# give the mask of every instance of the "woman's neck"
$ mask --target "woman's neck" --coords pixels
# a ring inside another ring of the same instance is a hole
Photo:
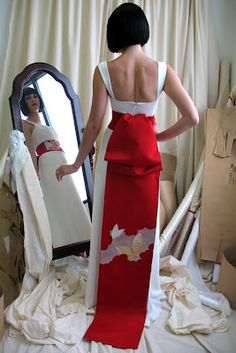
[[[38,112],[36,112],[29,114],[27,121],[28,120],[29,120],[35,123],[41,123],[41,121],[40,116]]]
[[[132,45],[128,47],[121,50],[122,55],[135,55],[139,56],[140,55],[144,55],[143,49],[140,44],[136,44],[138,45]]]

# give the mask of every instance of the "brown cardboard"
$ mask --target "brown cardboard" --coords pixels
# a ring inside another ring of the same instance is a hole
[[[4,313],[4,298],[2,289],[0,286],[0,341],[3,335],[3,330],[4,316],[3,311]]]
[[[0,189],[0,269],[4,271],[6,274],[10,275],[17,285],[22,281],[23,275],[25,270],[24,267],[24,247],[23,224],[23,220],[21,210],[20,212],[18,201],[15,195],[13,195],[9,187],[6,183],[3,183]]]
[[[10,275],[0,269],[0,282],[1,288],[3,292],[4,296],[4,307],[6,307],[15,300],[18,296],[19,295],[18,286],[14,281]]]
[[[234,141],[231,155],[225,149],[223,136],[221,142],[221,148],[216,144],[217,138],[223,127],[226,134],[232,126],[232,131],[236,131],[236,107],[230,108],[216,109],[208,109],[206,115],[206,139],[202,194],[200,228],[198,243],[198,259],[219,262],[223,251],[230,246],[236,246],[236,153],[236,141]],[[216,156],[216,145],[217,147],[217,153],[222,149],[224,157]]]
[[[216,290],[224,294],[227,299],[228,299],[230,304],[233,309],[236,309],[236,246],[234,247],[230,247],[225,250],[223,255],[222,258],[220,274],[219,280],[217,285]]]

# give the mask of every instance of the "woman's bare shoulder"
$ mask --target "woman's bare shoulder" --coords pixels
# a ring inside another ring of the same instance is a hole
[[[25,133],[32,133],[33,129],[34,129],[34,125],[29,121],[22,119],[22,123],[23,129]]]

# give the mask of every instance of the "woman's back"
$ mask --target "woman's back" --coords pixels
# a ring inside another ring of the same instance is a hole
[[[108,63],[108,68],[110,76],[113,92],[116,99],[121,101],[144,102],[154,102],[157,98],[157,87],[158,65],[155,61],[147,57],[143,52],[140,46],[132,46],[134,47],[127,48],[121,56],[114,60]]]

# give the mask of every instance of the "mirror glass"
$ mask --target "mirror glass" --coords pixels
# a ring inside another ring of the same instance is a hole
[[[92,165],[93,157],[91,152],[90,158],[87,158],[82,168],[76,173],[64,178],[63,182],[57,182],[55,174],[57,166],[54,162],[54,156],[58,156],[62,153],[67,163],[71,163],[75,160],[82,137],[83,125],[80,109],[79,97],[74,92],[68,79],[52,66],[44,63],[36,63],[27,66],[14,80],[12,94],[9,99],[11,108],[13,124],[15,128],[27,134],[25,126],[29,127],[31,137],[37,141],[38,136],[44,131],[55,130],[56,138],[52,140],[47,138],[43,143],[48,150],[41,155],[37,152],[37,160],[39,171],[39,176],[49,217],[49,222],[52,230],[53,248],[53,257],[57,258],[73,254],[77,254],[89,250],[89,243],[92,203],[93,182],[92,171]],[[40,119],[40,124],[32,125],[31,119],[24,115],[20,108],[20,103],[24,89],[31,87],[36,91],[43,102],[43,107],[39,113]],[[55,151],[54,146],[51,151],[51,141],[59,141],[60,147],[63,151]],[[64,190],[61,195],[62,183],[65,183]],[[45,173],[45,166],[47,166],[47,173]],[[78,197],[79,203],[76,202]]]
[[[40,114],[41,121],[43,125],[53,126],[56,131],[61,145],[65,154],[66,159],[68,163],[73,163],[78,152],[78,146],[75,131],[72,110],[70,101],[66,95],[63,86],[50,75],[45,73],[35,77],[25,84],[23,88],[30,87],[34,88],[40,95],[45,106]],[[75,174],[71,174],[79,194],[89,213],[88,200],[82,168]],[[28,119],[21,111],[21,116],[23,120]]]

